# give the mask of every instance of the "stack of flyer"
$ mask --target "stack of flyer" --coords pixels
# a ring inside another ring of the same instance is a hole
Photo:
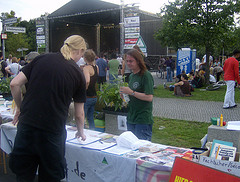
[[[218,140],[213,140],[212,148],[211,149],[210,153],[210,157],[214,157],[213,158],[221,160],[234,161],[236,153],[236,147],[233,147],[233,143],[231,142],[224,141]]]

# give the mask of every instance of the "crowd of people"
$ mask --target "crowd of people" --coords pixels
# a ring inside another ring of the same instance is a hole
[[[10,167],[17,177],[17,181],[33,181],[33,180],[38,169],[38,177],[40,181],[59,181],[65,177],[66,163],[64,156],[65,150],[66,131],[65,126],[67,119],[69,107],[73,100],[74,106],[74,114],[77,128],[76,137],[82,140],[86,140],[84,129],[87,117],[89,129],[95,130],[94,117],[94,112],[97,99],[97,83],[100,85],[108,81],[110,84],[115,82],[120,74],[129,85],[120,87],[120,97],[123,98],[123,93],[129,96],[127,120],[127,129],[137,136],[140,139],[151,141],[152,134],[153,120],[152,110],[153,104],[153,95],[154,81],[152,75],[148,70],[144,60],[145,56],[137,46],[129,50],[120,58],[113,51],[109,58],[102,52],[98,57],[93,50],[87,48],[84,38],[78,35],[72,35],[65,40],[60,50],[60,53],[50,53],[39,55],[27,60],[18,59],[9,55],[9,59],[1,61],[3,78],[9,76],[14,77],[10,85],[13,98],[16,104],[16,110],[12,124],[18,123],[17,127],[18,129],[12,153],[9,161]],[[205,61],[206,55],[200,65],[200,69],[186,74],[183,70],[180,75],[173,76],[176,63],[172,57],[162,58],[158,68],[163,69],[165,66],[167,82],[172,82],[174,78],[179,78],[172,87],[176,96],[191,96],[191,92],[196,88],[200,88],[204,86],[205,82],[205,71],[206,65]],[[240,85],[238,62],[236,59],[240,57],[240,51],[235,51],[232,57],[226,60],[223,69],[218,60],[210,62],[211,75],[215,77],[219,80],[224,70],[224,79],[227,84],[227,89],[223,108],[232,108],[237,106],[234,100],[234,91],[235,79]],[[22,99],[21,88],[27,85],[26,93]]]
[[[176,63],[174,59],[173,60],[172,56],[168,56],[170,57],[166,57],[166,60],[164,57],[160,57],[158,68],[162,75],[161,74],[162,78],[168,79],[167,80],[167,82],[172,82],[174,77],[174,72],[176,67]]]
[[[9,77],[13,78],[17,76],[17,75],[25,65],[26,65],[37,56],[40,54],[36,52],[30,52],[29,54],[24,57],[19,57],[19,58],[11,56],[13,55],[11,54],[10,53],[7,59],[3,59],[3,56],[1,52],[0,56],[0,79],[5,79]]]
[[[129,95],[130,99],[128,106],[128,113],[127,120],[128,130],[132,131],[139,139],[151,140],[153,119],[152,114],[153,86],[153,78],[150,72],[148,71],[144,61],[144,54],[135,48],[127,51],[122,61],[113,53],[108,61],[102,53],[98,58],[94,51],[86,48],[85,39],[78,35],[72,35],[66,39],[59,53],[49,53],[37,56],[30,62],[26,65],[22,66],[13,59],[7,60],[17,66],[14,73],[12,66],[6,66],[5,70],[14,77],[10,84],[12,95],[16,105],[16,110],[12,124],[18,123],[17,128],[18,128],[12,153],[10,154],[9,165],[11,169],[16,175],[18,181],[33,181],[38,169],[38,177],[39,181],[59,181],[65,177],[66,163],[64,156],[65,150],[66,131],[65,126],[67,119],[69,107],[73,99],[74,107],[74,112],[77,130],[76,137],[86,141],[84,130],[85,118],[87,118],[90,129],[95,129],[93,114],[95,105],[97,101],[97,90],[96,83],[102,84],[108,80],[110,84],[115,81],[119,74],[126,76],[126,80],[129,82],[128,87],[120,87],[120,94],[122,98],[124,93]],[[24,97],[22,98],[21,88],[27,84],[27,88]]]
[[[215,61],[211,55],[209,57],[209,72],[210,70],[209,79],[209,84],[215,84],[221,80],[225,82],[227,86],[227,90],[225,96],[223,107],[225,109],[229,109],[233,108],[237,106],[234,100],[234,89],[236,86],[235,81],[237,81],[237,87],[239,83],[239,63],[237,59],[240,57],[240,50],[235,50],[232,55],[232,57],[230,57],[221,63],[217,57]],[[201,62],[199,62],[198,69],[194,70],[187,74],[186,74],[184,69],[179,75],[176,75],[175,80],[176,83],[172,85],[167,85],[164,82],[164,88],[174,91],[174,95],[179,96],[191,96],[191,92],[194,91],[194,88],[201,88],[206,86],[206,55],[204,55]],[[170,71],[170,65],[169,61],[168,61],[163,58],[160,59],[159,69],[163,69],[168,66],[167,73],[168,75]],[[167,81],[173,82],[172,81],[167,75]]]

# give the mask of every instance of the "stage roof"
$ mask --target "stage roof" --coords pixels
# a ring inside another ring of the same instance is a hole
[[[55,11],[48,16],[48,19],[62,18],[72,16],[83,15],[95,13],[105,12],[115,10],[119,10],[120,8],[120,6],[116,4],[111,3],[102,1],[100,0],[71,0],[71,1],[64,5],[60,8]]]

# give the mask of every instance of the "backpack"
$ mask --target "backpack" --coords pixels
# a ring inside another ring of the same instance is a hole
[[[175,69],[175,61],[173,60],[171,60],[171,69]]]

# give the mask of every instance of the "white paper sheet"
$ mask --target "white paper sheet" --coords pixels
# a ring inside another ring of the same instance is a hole
[[[86,140],[84,141],[79,138],[76,138],[68,140],[67,142],[80,145],[86,145],[97,141],[101,139],[101,138],[94,137],[88,136],[86,136]]]
[[[229,130],[240,130],[240,121],[230,121],[228,122],[227,123],[227,127],[225,127]]]
[[[93,143],[85,145],[84,146],[83,148],[85,148],[97,150],[103,150],[111,147],[117,144],[115,143],[107,143],[103,141],[99,141],[101,140],[97,141]]]
[[[132,151],[132,149],[121,147],[120,148],[117,144],[116,146],[114,146],[110,148],[103,150],[101,151],[105,152],[118,155],[122,155]]]

